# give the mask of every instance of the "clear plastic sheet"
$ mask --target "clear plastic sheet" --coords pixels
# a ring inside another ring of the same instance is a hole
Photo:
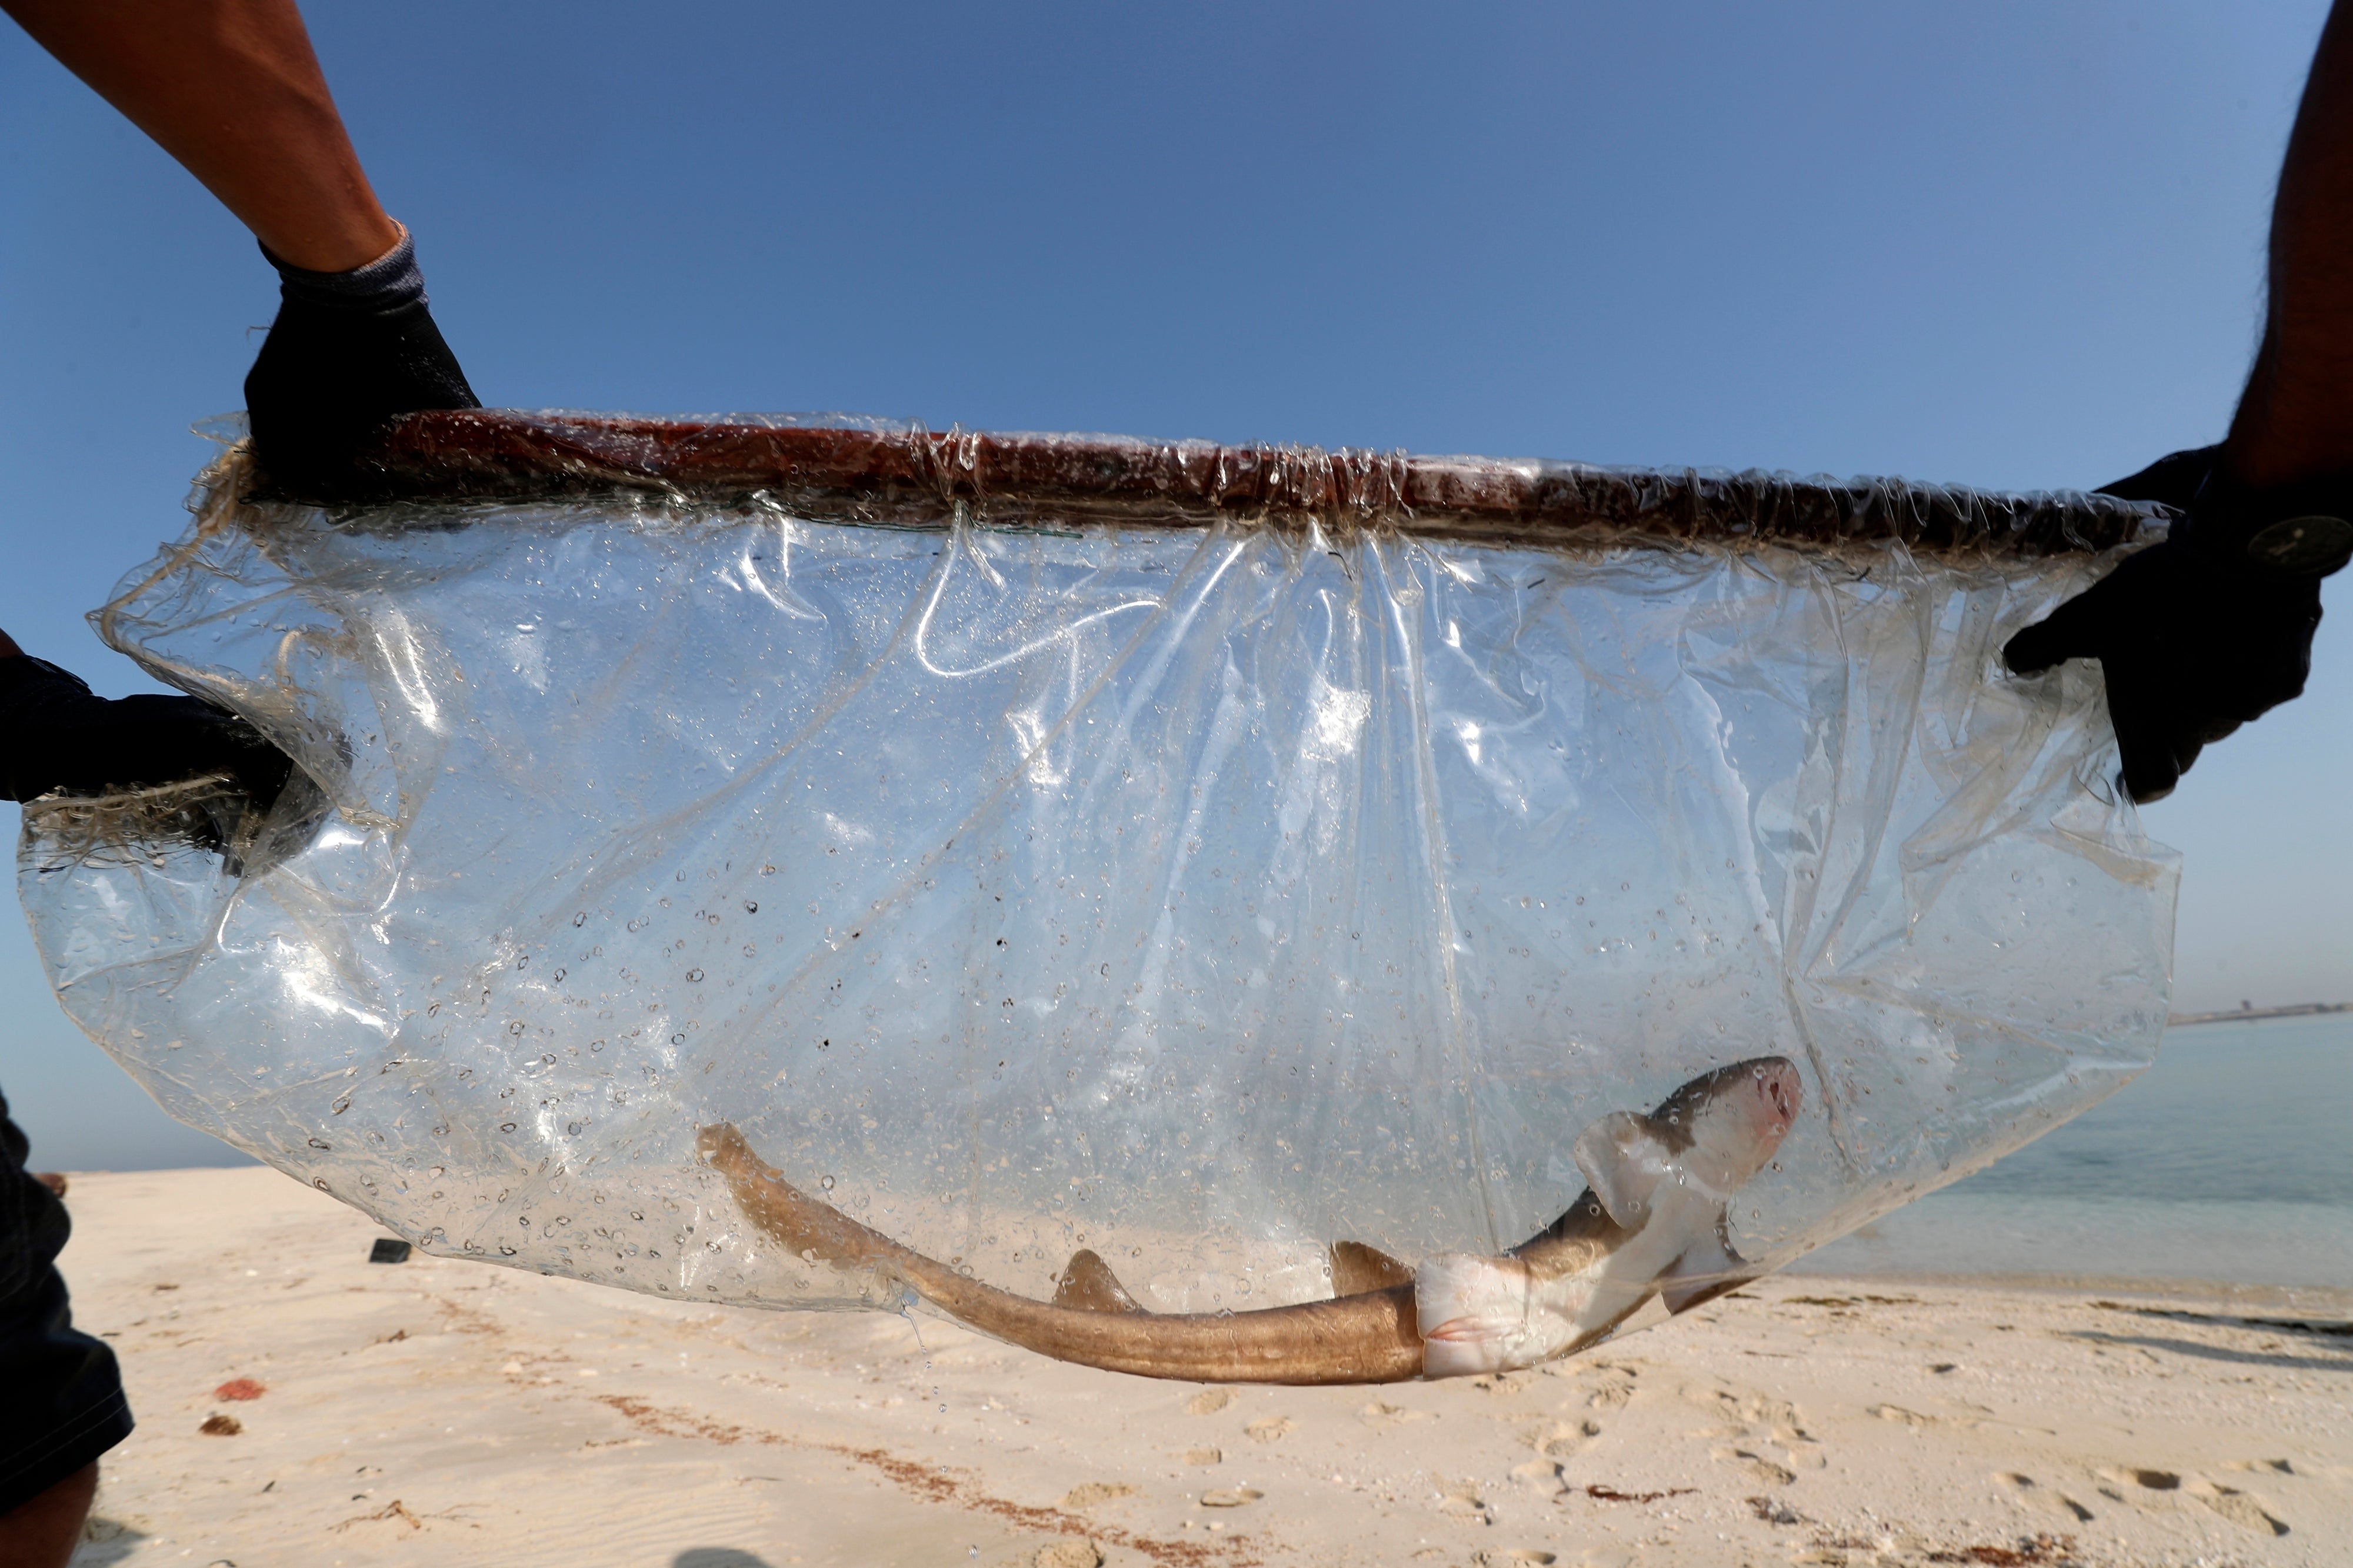
[[[805,1193],[981,1280],[1045,1299],[1075,1247],[1097,1249],[1148,1308],[1217,1312],[1329,1296],[1329,1242],[1354,1238],[1401,1258],[1503,1252],[1550,1223],[1587,1185],[1571,1151],[1581,1130],[1725,1063],[1775,1053],[1799,1065],[1805,1106],[1774,1162],[1733,1198],[1728,1239],[1755,1264],[1774,1267],[2079,1113],[2148,1065],[2166,1016],[2175,868],[2119,798],[2095,669],[2009,678],[2000,644],[2113,558],[1849,543],[1450,539],[1343,518],[985,526],[960,501],[885,524],[776,499],[646,493],[329,509],[246,501],[234,454],[199,483],[195,531],[125,581],[100,630],[158,677],[247,714],[315,780],[221,853],[164,831],[127,846],[79,802],[28,808],[19,886],[62,1005],[174,1114],[374,1215],[422,1248],[670,1295],[774,1307],[900,1306],[893,1282],[790,1256],[757,1233],[695,1151],[699,1127],[728,1121]]]

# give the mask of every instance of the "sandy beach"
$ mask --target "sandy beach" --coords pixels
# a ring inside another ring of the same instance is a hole
[[[1375,1388],[1207,1388],[1061,1367],[931,1319],[716,1310],[421,1255],[402,1265],[370,1264],[371,1222],[271,1171],[251,1169],[76,1175],[67,1268],[80,1324],[117,1346],[141,1426],[111,1458],[81,1564],[642,1564],[649,1568],[784,1568],[787,1564],[1025,1564],[1248,1568],[1261,1564],[2317,1564],[2346,1563],[2353,1532],[2353,1301],[2327,1293],[1778,1277],[1584,1359],[1506,1377]]]

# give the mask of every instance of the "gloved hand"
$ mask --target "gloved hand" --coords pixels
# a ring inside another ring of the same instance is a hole
[[[2108,576],[2006,644],[2003,658],[2017,674],[2036,674],[2071,658],[2100,660],[2127,792],[2141,804],[2165,797],[2206,745],[2302,691],[2309,670],[2311,643],[2321,616],[2319,580],[2345,564],[2353,541],[2353,487],[2337,481],[2267,493],[2249,491],[2221,465],[2219,447],[2176,453],[2103,491],[2126,499],[2158,500],[2187,510],[2164,542],[2126,557]]]
[[[271,489],[310,500],[344,500],[362,489],[353,457],[375,430],[397,415],[423,409],[479,407],[480,404],[431,317],[411,238],[404,227],[399,244],[383,258],[347,273],[321,273],[292,267],[263,249],[281,276],[281,307],[245,384],[250,426],[262,475]]]
[[[190,696],[141,695],[112,700],[97,698],[77,676],[44,660],[22,655],[0,658],[0,796],[24,802],[53,791],[93,795],[113,788],[165,784],[217,773],[232,775],[253,801],[265,806],[273,802],[290,776],[292,763],[248,723]]]

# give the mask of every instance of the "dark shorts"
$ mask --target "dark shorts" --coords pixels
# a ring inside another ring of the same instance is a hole
[[[10,1510],[86,1467],[129,1435],[132,1423],[113,1353],[101,1341],[72,1330],[66,1287],[53,1262],[70,1231],[63,1204],[24,1169],[28,1146],[0,1098],[0,1514]]]

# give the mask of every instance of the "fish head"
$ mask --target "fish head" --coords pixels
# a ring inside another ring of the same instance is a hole
[[[1784,1057],[1767,1056],[1730,1064],[1686,1083],[1652,1114],[1651,1121],[1683,1131],[1692,1144],[1685,1162],[1711,1188],[1728,1194],[1750,1179],[1772,1158],[1793,1124],[1803,1102],[1801,1080],[1795,1064]]]

